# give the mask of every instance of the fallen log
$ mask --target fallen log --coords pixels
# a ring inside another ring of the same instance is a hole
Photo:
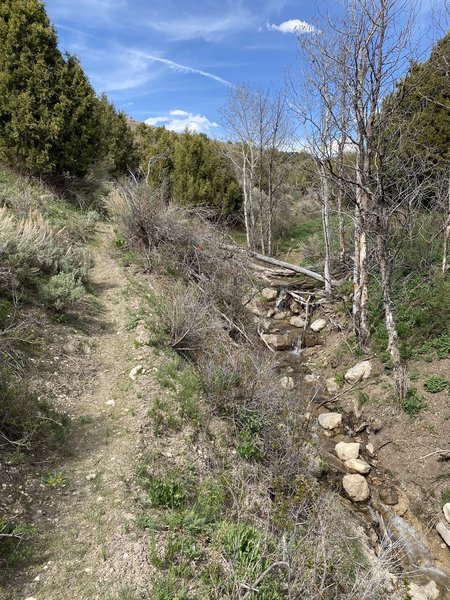
[[[305,268],[301,267],[267,256],[263,255],[251,250],[231,245],[225,245],[225,248],[232,251],[244,253],[259,261],[289,270],[294,272],[314,279],[322,283],[326,283],[324,277],[320,274]],[[331,285],[335,286],[339,285],[339,282],[335,280],[331,280]]]

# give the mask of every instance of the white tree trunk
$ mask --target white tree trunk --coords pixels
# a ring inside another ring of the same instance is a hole
[[[322,218],[325,246],[324,270],[325,290],[326,294],[331,297],[332,293],[331,278],[331,242],[330,235],[329,212],[329,204],[330,200],[329,195],[329,184],[327,174],[323,163],[319,163],[320,183],[320,191],[322,211]]]

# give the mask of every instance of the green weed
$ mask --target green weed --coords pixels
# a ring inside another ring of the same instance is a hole
[[[442,391],[448,387],[450,383],[450,381],[443,377],[437,375],[429,378],[424,382],[424,387],[428,392],[433,393],[438,393]]]
[[[402,406],[403,410],[410,416],[415,416],[422,410],[427,409],[427,402],[418,394],[416,389],[412,387],[406,394],[405,400],[403,401]]]

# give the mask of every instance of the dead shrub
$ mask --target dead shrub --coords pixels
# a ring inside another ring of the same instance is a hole
[[[195,358],[208,349],[212,340],[222,331],[216,315],[209,305],[203,294],[192,284],[186,285],[182,282],[178,282],[168,291],[166,296],[159,306],[158,311],[162,326],[166,335],[166,339],[171,348],[188,357]]]
[[[118,224],[126,245],[143,253],[147,259],[149,269],[162,268],[170,274],[179,276],[186,282],[195,283],[205,298],[232,319],[244,319],[245,310],[242,305],[241,299],[251,284],[244,256],[237,256],[226,249],[224,237],[207,218],[208,214],[198,209],[193,211],[171,204],[164,203],[157,192],[152,191],[143,183],[130,183],[113,190],[107,201],[107,208]]]

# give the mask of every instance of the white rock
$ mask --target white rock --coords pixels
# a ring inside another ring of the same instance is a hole
[[[289,336],[285,335],[267,334],[263,334],[264,339],[270,346],[276,350],[287,350],[292,347],[292,343]]]
[[[430,581],[427,585],[421,586],[414,583],[410,583],[409,592],[408,597],[412,600],[437,600],[439,597],[439,590],[437,586],[435,581]]]
[[[138,375],[146,373],[144,368],[143,365],[138,365],[131,369],[131,370],[129,374],[129,378],[133,381],[135,381],[136,380]]]
[[[318,379],[318,376],[314,374],[306,374],[304,378],[305,382],[308,383],[316,383]]]
[[[369,487],[366,480],[362,475],[356,474],[349,474],[344,476],[342,481],[343,485],[345,491],[351,499],[355,502],[362,502],[368,499],[369,495]]]
[[[326,385],[327,390],[330,395],[333,395],[339,392],[339,387],[334,378],[327,378],[325,383]]]
[[[294,379],[291,377],[285,376],[280,379],[280,381],[281,387],[288,390],[292,390],[294,388],[295,382],[294,384]]]
[[[443,513],[447,522],[450,523],[450,503],[446,503],[443,507]]]
[[[266,317],[270,319],[271,318],[275,315],[275,309],[271,309],[267,312]]]
[[[361,381],[369,378],[371,374],[372,370],[372,365],[370,361],[363,361],[350,368],[345,374],[345,378],[346,382],[353,385]]]
[[[114,407],[115,406],[115,402],[112,398],[110,401],[109,399],[106,403],[105,402],[106,406],[110,406]]]
[[[280,311],[282,312],[276,312],[276,313],[273,318],[276,320],[282,320],[288,317],[289,315],[289,313],[285,311]]]
[[[326,326],[327,322],[325,319],[321,318],[314,321],[310,326],[310,327],[313,331],[318,332],[322,330]]]
[[[332,430],[339,426],[342,422],[342,414],[334,412],[329,413],[324,413],[319,415],[318,419],[319,425],[323,428],[327,430]]]
[[[305,324],[305,321],[303,317],[299,316],[293,316],[290,320],[290,324],[295,327],[300,328],[304,328]]]
[[[372,456],[375,454],[375,450],[374,446],[370,441],[365,447],[368,453]]]
[[[441,521],[436,525],[436,529],[446,544],[450,547],[450,530],[447,525],[443,522]]]
[[[277,297],[278,293],[276,289],[270,288],[265,288],[261,291],[261,295],[267,300],[275,300]]]
[[[339,459],[344,462],[353,459],[357,459],[359,455],[360,447],[360,443],[354,443],[338,442],[335,447],[335,451]]]
[[[370,465],[364,461],[360,459],[350,459],[345,462],[345,465],[348,470],[353,473],[366,474],[370,473]]]

